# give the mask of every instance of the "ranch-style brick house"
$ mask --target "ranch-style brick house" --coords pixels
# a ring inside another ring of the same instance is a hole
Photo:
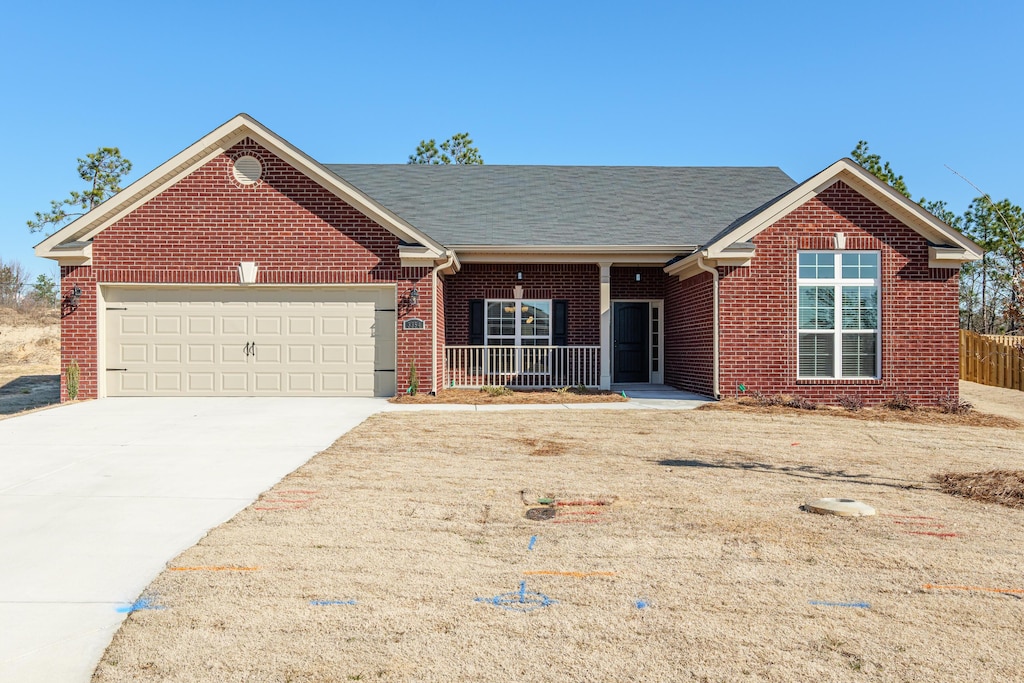
[[[958,274],[961,264],[981,257],[980,247],[845,158],[797,184],[778,168],[321,165],[247,115],[240,114],[35,247],[38,255],[57,260],[61,269],[63,370],[74,361],[80,369],[78,397],[211,395],[388,396],[408,390],[415,366],[420,392],[481,385],[535,386],[664,384],[716,398],[746,391],[794,394],[830,404],[847,395],[872,405],[902,392],[922,403],[958,396]],[[62,399],[68,399],[66,372],[62,372]]]

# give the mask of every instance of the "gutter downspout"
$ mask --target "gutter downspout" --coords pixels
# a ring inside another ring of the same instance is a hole
[[[432,371],[432,395],[437,395],[437,342],[438,338],[437,309],[438,290],[437,285],[439,271],[447,269],[453,266],[456,258],[453,250],[445,250],[448,260],[433,268],[431,277],[432,293],[432,315],[431,319],[432,329],[431,363]]]
[[[696,263],[699,269],[713,275],[713,390],[714,398],[721,399],[720,389],[719,364],[720,355],[719,350],[719,273],[717,268],[707,265],[704,260],[708,252],[704,250],[698,253]]]

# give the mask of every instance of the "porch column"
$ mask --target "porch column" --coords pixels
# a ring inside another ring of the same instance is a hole
[[[599,262],[600,272],[600,380],[599,389],[608,390],[611,386],[611,324],[610,277],[611,262]]]

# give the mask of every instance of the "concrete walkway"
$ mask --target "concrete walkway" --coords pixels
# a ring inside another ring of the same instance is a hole
[[[231,518],[264,491],[375,412],[417,410],[688,409],[709,400],[700,396],[649,388],[626,388],[630,403],[487,406],[447,405],[395,405],[381,399],[305,398],[106,399],[59,407],[0,421],[0,637],[0,680],[5,683],[89,681],[94,667],[134,601],[171,559],[197,542],[210,529]]]

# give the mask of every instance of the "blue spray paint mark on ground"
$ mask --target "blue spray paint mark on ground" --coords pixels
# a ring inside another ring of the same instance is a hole
[[[509,611],[528,612],[539,608],[551,606],[558,603],[544,594],[526,591],[526,581],[520,583],[519,590],[498,595],[491,598],[475,598],[475,601],[492,605]]]
[[[841,602],[835,602],[815,600],[810,600],[809,604],[813,605],[824,606],[856,608],[870,609],[870,603],[864,602],[851,602],[847,603]]]
[[[319,606],[342,605],[356,605],[358,601],[354,600],[311,600],[310,603],[312,605]]]
[[[530,551],[532,551],[534,547],[537,540],[537,536],[533,535],[535,536],[532,536],[529,542],[528,549]]]
[[[149,597],[140,597],[139,599],[130,605],[116,608],[116,612],[121,613],[130,614],[142,610],[161,610],[166,608],[164,606],[154,605]]]
[[[649,606],[649,602],[643,599],[639,599],[635,601],[635,605],[637,609],[644,609]]]

